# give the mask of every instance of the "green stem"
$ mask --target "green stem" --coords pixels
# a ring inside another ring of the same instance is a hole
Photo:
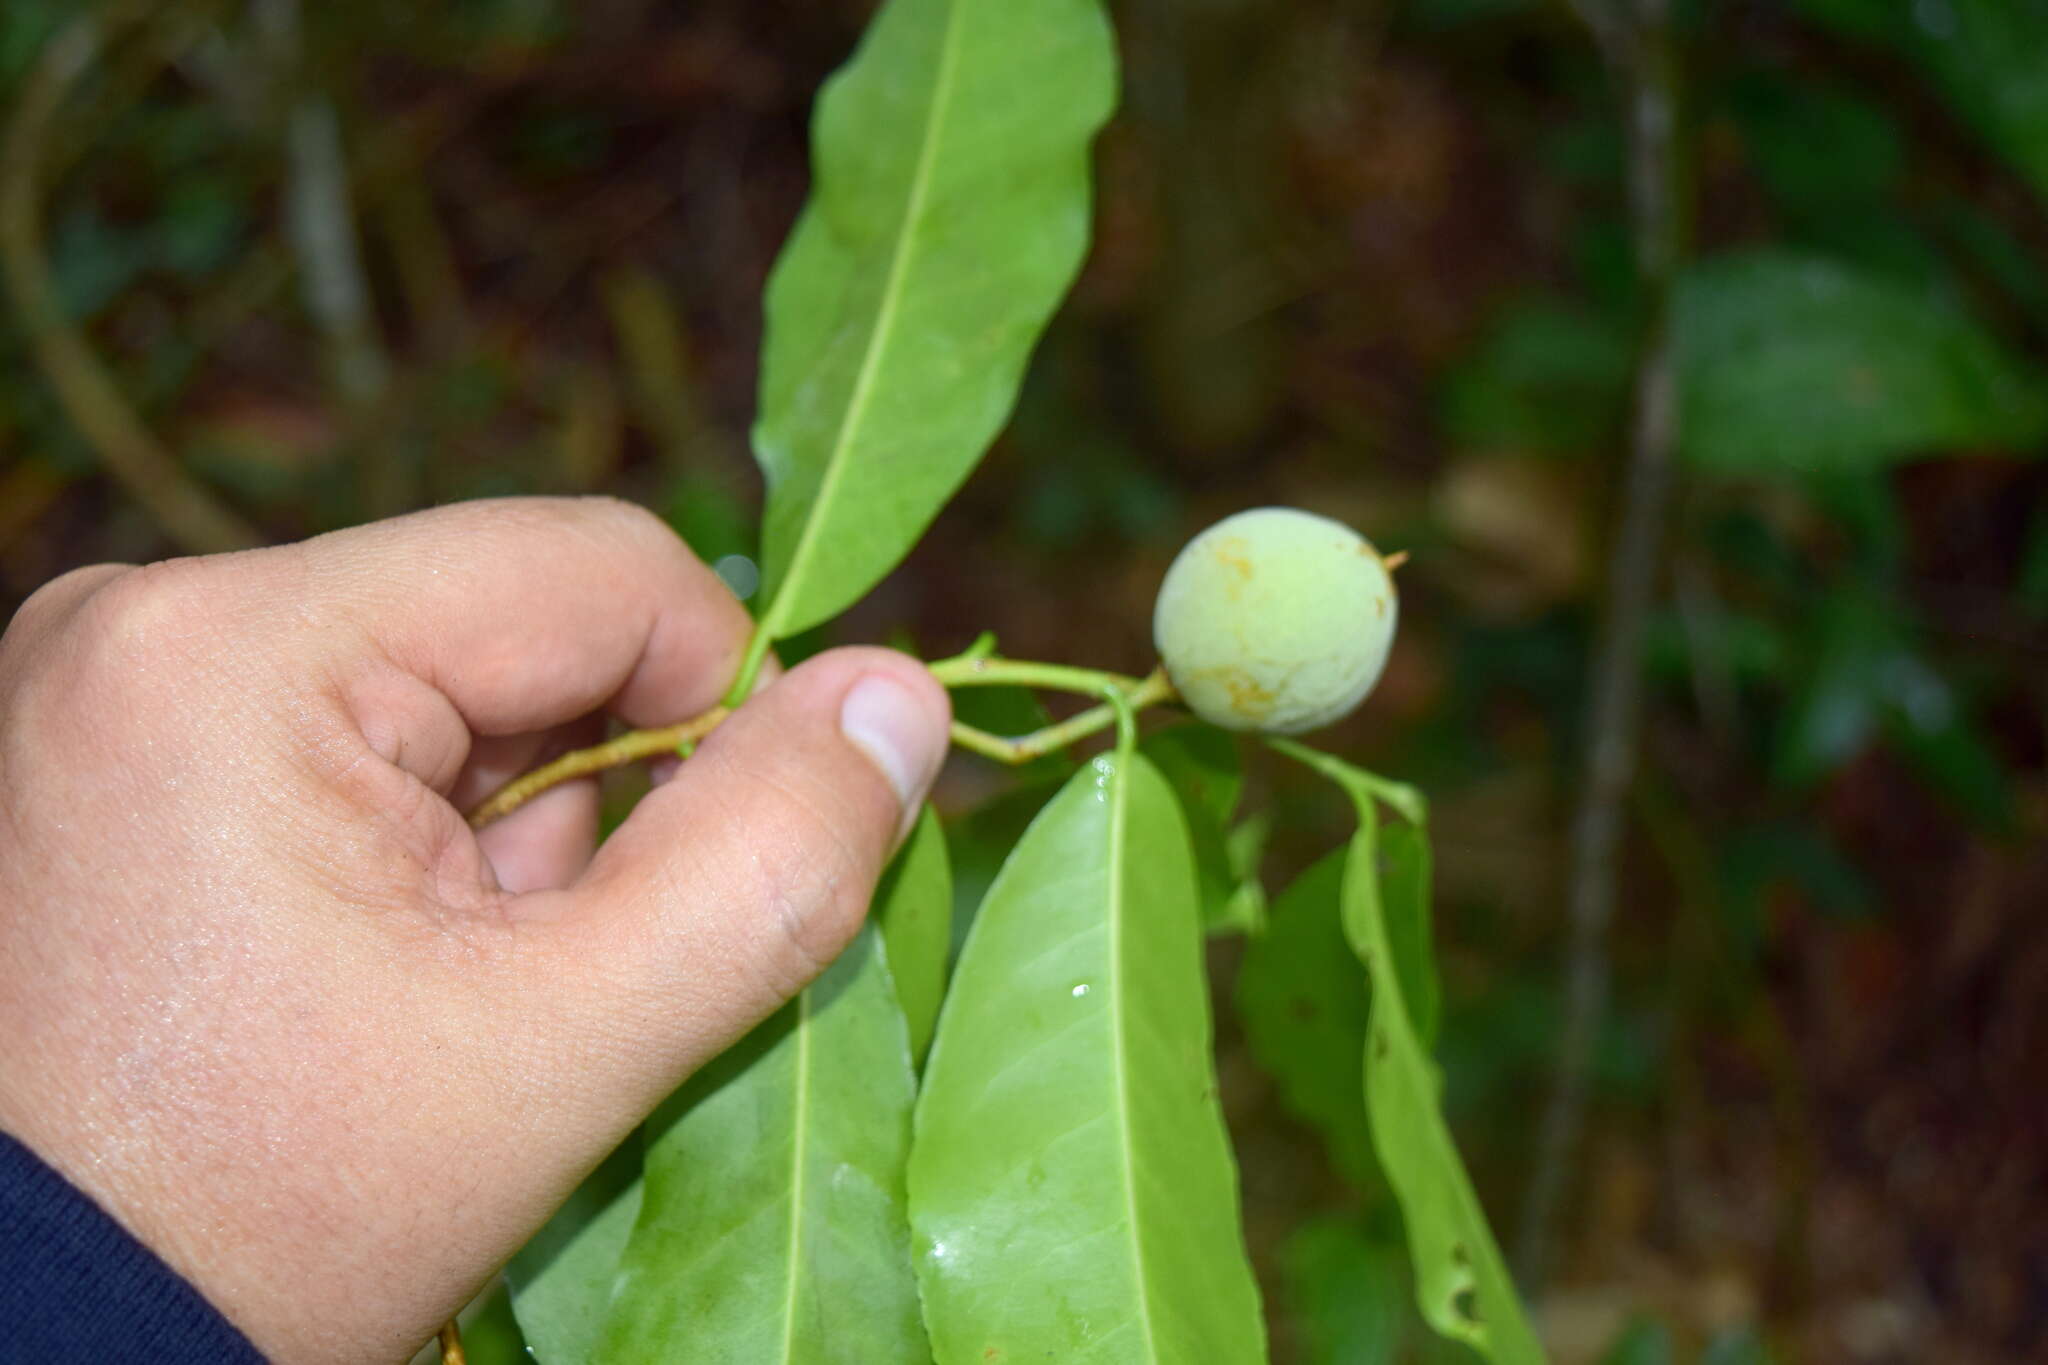
[[[757,625],[751,637],[732,685],[721,704],[728,709],[736,708],[752,694],[758,674],[773,643],[773,634],[765,620]]]
[[[1414,825],[1425,825],[1427,820],[1427,802],[1418,789],[1407,784],[1396,782],[1295,741],[1273,735],[1266,742],[1275,750],[1308,766],[1340,786],[1363,808],[1369,800],[1376,799],[1390,807]]]
[[[1134,713],[1149,706],[1177,700],[1177,693],[1161,666],[1142,679],[1107,671],[991,657],[980,641],[963,654],[928,665],[934,677],[947,688],[1011,684],[1110,699],[1064,720],[1011,739],[956,722],[950,736],[957,746],[1011,766],[1020,765],[1117,724],[1125,741],[1135,737]],[[519,777],[498,790],[472,811],[469,823],[479,828],[505,815],[562,781],[592,775],[627,762],[685,750],[710,733],[750,691],[768,647],[768,632],[756,630],[729,699],[721,706],[676,726],[628,732],[592,748],[576,751]]]
[[[1015,685],[1100,697],[1109,686],[1130,694],[1150,681],[1107,671],[981,655],[972,650],[961,655],[929,664],[930,671],[941,684],[948,687]],[[1163,674],[1155,672],[1154,677],[1163,679]]]
[[[1134,712],[1151,705],[1174,700],[1177,695],[1162,668],[1141,680],[1110,674],[1097,674],[1094,687],[1071,689],[1111,697],[1113,701],[1085,710],[1068,719],[1016,738],[1004,738],[956,721],[952,733],[955,745],[1006,764],[1020,765],[1120,722],[1119,705]],[[1010,676],[986,678],[976,674],[949,685],[961,686],[987,682],[1023,682],[1023,686],[1035,684]],[[1052,687],[1058,685],[1040,681],[1034,685]],[[1053,666],[1024,665],[1032,670]],[[1067,670],[1078,674],[1088,670]],[[936,676],[940,666],[933,665]]]
[[[1104,687],[1107,705],[1113,714],[1117,730],[1116,753],[1119,764],[1128,759],[1134,751],[1137,743],[1136,710],[1132,694],[1115,685]],[[1162,667],[1152,677],[1164,679],[1164,672]]]

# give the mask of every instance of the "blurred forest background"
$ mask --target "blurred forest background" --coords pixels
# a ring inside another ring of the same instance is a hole
[[[1402,632],[1380,691],[1326,746],[1427,789],[1435,804],[1447,1107],[1558,1361],[2017,1362],[2048,1360],[2048,467],[2048,4],[2040,0],[1685,0],[1638,40],[1538,0],[1117,0],[1126,95],[1098,156],[1097,242],[1006,436],[912,559],[834,632],[947,653],[992,627],[1009,655],[1145,670],[1152,593],[1182,539],[1230,510],[1278,501],[1326,512],[1406,551]],[[804,196],[809,101],[858,36],[871,5],[632,0],[169,0],[151,5],[9,0],[0,6],[0,595],[8,608],[69,567],[307,535],[439,501],[496,494],[604,489],[656,507],[744,590],[759,490],[748,452],[763,279]],[[1343,1114],[1302,1115],[1237,1022],[1238,940],[1215,946],[1222,1081],[1280,1361],[1447,1359],[1412,1322],[1393,1211]],[[1630,496],[1657,538],[1625,571],[1646,602],[1641,640],[1618,657],[1642,686],[1639,773],[1616,798],[1612,924],[1570,924],[1595,658],[1614,633],[1606,564]],[[963,759],[941,789],[968,895],[1032,807],[994,769]],[[1575,967],[1613,984],[1589,1057],[1585,1133],[1559,1156],[1542,1140]],[[1263,867],[1274,894],[1349,829],[1337,800],[1268,764],[1253,771],[1278,813]],[[1677,383],[1668,487],[1624,497],[1641,375]],[[516,1358],[501,1306],[472,1324],[472,1360]],[[1645,192],[1664,195],[1670,230],[1641,250]],[[1548,1229],[1525,1226],[1537,1181],[1555,1187]],[[1311,1055],[1343,1021],[1306,1018],[1299,1046]],[[1647,166],[1630,111],[1667,131]]]

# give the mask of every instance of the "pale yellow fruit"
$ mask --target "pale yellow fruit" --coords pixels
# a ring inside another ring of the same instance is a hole
[[[1354,711],[1381,676],[1397,622],[1397,594],[1385,562],[1371,543],[1342,523],[1297,509],[1272,507],[1236,513],[1199,534],[1184,547],[1165,575],[1155,606],[1154,638],[1161,660],[1184,701],[1200,718],[1225,728],[1291,734],[1326,726]]]

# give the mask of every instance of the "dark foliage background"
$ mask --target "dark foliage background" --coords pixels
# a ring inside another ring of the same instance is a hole
[[[2023,1362],[2048,1351],[2048,467],[2048,5],[2039,0],[1689,0],[1675,11],[1674,174],[1689,231],[1675,299],[1680,459],[1648,626],[1642,766],[1624,809],[1612,998],[1540,1316],[1558,1361]],[[1126,101],[1100,149],[1097,239],[1085,276],[1043,349],[1010,433],[910,562],[832,632],[950,652],[991,627],[1011,654],[1143,671],[1153,589],[1181,540],[1231,509],[1279,501],[1322,510],[1408,551],[1402,636],[1379,694],[1327,746],[1428,788],[1436,805],[1448,1105],[1492,1216],[1511,1243],[1557,1041],[1565,951],[1565,830],[1578,780],[1583,703],[1648,298],[1632,256],[1621,86],[1571,12],[1529,0],[1119,0]],[[102,5],[105,42],[48,118],[33,109],[77,0],[9,0],[0,10],[0,106],[11,120],[0,214],[13,305],[0,315],[0,594],[8,608],[68,567],[195,549],[194,527],[146,510],[61,384],[98,365],[179,471],[279,541],[450,499],[518,492],[609,490],[662,509],[708,560],[748,555],[759,487],[747,453],[763,279],[805,192],[808,102],[857,37],[869,5],[570,0]],[[1283,1360],[1441,1359],[1401,1317],[1384,1192],[1344,1178],[1247,1054],[1228,1011],[1237,947],[1216,948],[1224,1089],[1243,1164],[1247,1218]],[[1279,818],[1265,873],[1275,891],[1345,832],[1337,803],[1271,768],[1258,771]],[[87,353],[56,356],[22,291],[43,266]],[[1001,791],[1002,776],[963,760],[940,793],[950,815]],[[966,880],[999,849],[1001,813],[961,825]],[[512,1359],[511,1328],[495,1306],[471,1329],[473,1359]]]

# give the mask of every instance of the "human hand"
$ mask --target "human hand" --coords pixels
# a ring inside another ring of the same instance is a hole
[[[654,517],[614,501],[537,499],[466,503],[260,552],[73,572],[34,595],[0,638],[0,1038],[0,1127],[18,1136],[195,1284],[270,1357],[289,1362],[402,1360],[481,1285],[597,1162],[676,1084],[805,984],[857,929],[878,871],[944,757],[946,694],[916,662],[882,649],[838,649],[776,678],[737,712],[595,852],[597,789],[588,779],[557,788],[477,834],[459,812],[553,751],[590,741],[607,713],[635,727],[671,723],[713,706],[729,684],[749,632],[746,613]]]

